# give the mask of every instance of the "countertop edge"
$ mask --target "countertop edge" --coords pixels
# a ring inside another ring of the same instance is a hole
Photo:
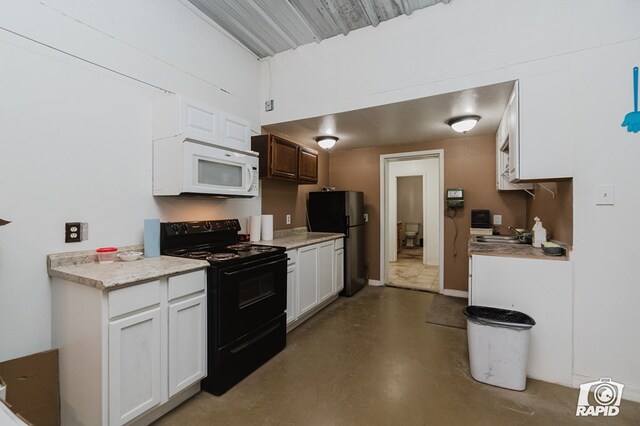
[[[504,257],[528,259],[533,259],[557,261],[569,261],[572,248],[564,243],[556,241],[552,241],[562,246],[565,250],[565,254],[561,256],[557,256],[545,255],[542,250],[531,246],[522,247],[505,244],[484,244],[476,242],[473,235],[470,234],[468,244],[468,256],[477,255],[499,257]],[[524,248],[532,250],[530,252],[504,251],[510,249],[521,250]]]
[[[86,266],[90,264],[85,263],[78,265],[70,265],[47,269],[50,277],[60,278],[64,280],[94,288],[101,291],[109,291],[142,283],[177,274],[189,272],[207,268],[209,266],[209,262],[202,260],[188,259],[184,259],[166,256],[161,256],[158,258],[144,259],[135,262],[143,262],[146,260],[167,258],[173,261],[179,260],[181,264],[176,264],[169,266],[164,266],[160,265],[149,272],[143,272],[138,274],[132,273],[126,274],[122,277],[118,277],[111,280],[107,279],[101,279],[84,275],[74,270],[81,266]],[[110,265],[101,265],[97,263],[92,264],[99,268],[103,266],[109,267]],[[112,265],[116,265],[121,262],[116,262]]]
[[[346,235],[342,233],[328,233],[313,232],[309,233],[296,233],[284,237],[276,238],[272,240],[262,240],[258,242],[254,244],[270,245],[284,247],[288,250],[296,249],[302,247],[346,237]]]

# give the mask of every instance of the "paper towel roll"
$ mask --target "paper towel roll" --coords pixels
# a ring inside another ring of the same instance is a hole
[[[273,215],[262,215],[262,223],[261,225],[262,229],[261,233],[262,237],[262,240],[273,240]]]
[[[262,216],[250,216],[249,225],[250,241],[254,242],[256,241],[260,241],[261,237],[261,226]]]

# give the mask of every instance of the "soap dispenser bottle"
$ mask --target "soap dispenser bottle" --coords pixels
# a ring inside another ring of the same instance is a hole
[[[540,248],[541,244],[547,241],[547,234],[546,230],[542,225],[542,223],[539,217],[534,218],[535,223],[532,229],[533,233],[533,241],[532,243],[533,247]]]

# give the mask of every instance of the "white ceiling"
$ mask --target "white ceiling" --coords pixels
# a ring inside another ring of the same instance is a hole
[[[420,142],[459,137],[495,134],[512,90],[514,82],[508,82],[408,101],[317,117],[263,126],[266,131],[279,133],[295,141],[313,142],[316,136],[325,135],[334,135],[340,139],[332,151],[339,150]],[[456,133],[445,123],[451,118],[470,114],[482,116],[477,126],[466,134]]]

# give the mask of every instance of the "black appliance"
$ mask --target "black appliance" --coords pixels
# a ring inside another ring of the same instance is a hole
[[[345,275],[345,288],[341,294],[347,296],[351,296],[361,289],[366,283],[366,279],[364,259],[364,192],[346,191],[309,192],[308,210],[309,226],[311,232],[336,232],[345,234],[345,263],[344,267]]]
[[[475,209],[471,211],[471,228],[492,228],[490,210],[485,210]]]
[[[210,264],[207,273],[207,336],[208,375],[202,382],[202,388],[213,395],[221,395],[283,349],[286,344],[286,302],[287,258],[284,247],[265,246],[239,242],[238,232],[241,228],[238,219],[208,221],[162,223],[160,239],[161,253],[165,255],[208,260]]]

